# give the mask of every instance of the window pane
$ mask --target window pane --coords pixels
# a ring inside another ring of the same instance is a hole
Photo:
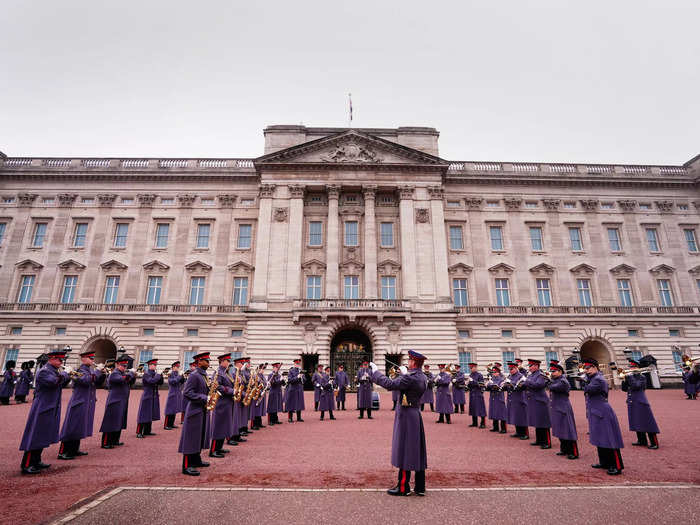
[[[22,277],[20,286],[20,290],[18,296],[18,303],[27,303],[31,302],[33,287],[35,280],[35,275],[26,275]]]
[[[551,299],[550,280],[548,279],[537,279],[536,282],[537,288],[538,302],[539,306],[544,306],[548,307],[552,305]]]
[[[613,251],[621,251],[621,245],[620,241],[619,230],[615,228],[608,228],[608,234],[610,249]]]
[[[546,365],[547,369],[549,368],[552,360],[559,360],[558,352],[554,351],[547,351],[545,355],[546,359]]]
[[[660,302],[662,306],[673,306],[673,300],[670,282],[670,280],[664,279],[657,280],[658,288],[659,292]]]
[[[120,223],[116,225],[115,233],[114,246],[117,247],[125,247],[127,243],[128,227],[128,223]]]
[[[592,306],[592,302],[590,286],[590,280],[586,279],[577,279],[577,286],[580,306],[584,306],[587,307]]]
[[[74,247],[84,247],[86,243],[86,236],[88,225],[87,223],[77,223],[76,226],[74,236]]]
[[[491,249],[499,251],[503,249],[503,245],[502,228],[497,226],[491,226],[490,229]]]
[[[198,224],[197,236],[196,247],[199,248],[209,248],[210,224]]]
[[[158,276],[152,276],[148,278],[148,283],[147,296],[146,300],[147,304],[153,305],[160,304],[161,291],[162,285],[162,277]]]
[[[344,299],[359,299],[359,276],[346,276],[344,279]]]
[[[109,304],[116,304],[118,295],[118,290],[120,278],[119,276],[108,276],[106,280],[104,303]]]
[[[621,306],[633,306],[632,296],[631,291],[631,282],[627,279],[618,279],[617,282],[618,293]]]
[[[157,226],[155,248],[166,248],[167,246],[169,234],[169,223],[159,223]]]
[[[450,248],[454,250],[459,250],[463,249],[463,241],[462,226],[449,226],[450,242]]]
[[[33,240],[33,247],[43,247],[47,228],[47,223],[36,223]]]
[[[306,295],[307,299],[317,300],[321,299],[321,276],[307,276],[307,293]]]
[[[391,247],[394,243],[393,238],[393,223],[380,223],[380,242],[381,246],[387,247]]]
[[[455,306],[468,306],[468,305],[467,279],[453,279],[453,288],[454,302]]]
[[[358,223],[355,221],[346,221],[345,224],[345,246],[357,246],[359,241],[358,240]]]
[[[204,277],[191,277],[190,298],[190,305],[199,305],[203,304],[204,295],[205,279]]]
[[[247,249],[251,247],[252,225],[248,224],[240,224],[239,226],[238,237],[237,248],[242,249]]]
[[[580,228],[569,228],[569,232],[571,244],[571,249],[574,251],[580,251],[583,249],[581,237],[581,232]]]
[[[462,370],[467,370],[468,368],[468,363],[472,362],[472,359],[471,352],[459,352],[458,356],[459,358],[459,363],[461,367]]]
[[[682,355],[681,351],[673,350],[672,353],[673,361],[677,371],[682,371],[683,362],[682,361]]]
[[[248,277],[238,277],[234,279],[234,286],[233,305],[237,305],[242,306],[247,304]]]
[[[510,306],[509,290],[508,285],[508,279],[496,279],[496,290],[497,306]]]
[[[686,229],[684,231],[686,240],[688,247],[689,252],[696,252],[698,251],[695,232],[693,229]]]
[[[313,221],[315,222],[310,222],[309,233],[309,246],[322,246],[322,222]]]
[[[2,222],[0,222],[0,243],[1,245],[4,238],[4,236],[6,229],[6,223]]]
[[[541,227],[530,227],[530,233],[531,247],[533,251],[543,251],[543,235]]]
[[[64,284],[61,296],[61,303],[73,303],[75,298],[75,292],[77,285],[78,276],[64,276]]]
[[[646,231],[647,239],[650,252],[651,251],[660,251],[659,248],[658,238],[656,229],[652,228],[647,228]]]
[[[153,357],[153,351],[151,350],[141,350],[139,353],[139,364],[143,364],[145,369],[147,361],[151,360]]]
[[[507,363],[510,362],[514,362],[515,356],[515,352],[511,351],[503,351],[502,354],[502,363],[504,367],[507,367]]]
[[[392,276],[381,277],[381,295],[382,299],[387,300],[396,300],[396,277]]]

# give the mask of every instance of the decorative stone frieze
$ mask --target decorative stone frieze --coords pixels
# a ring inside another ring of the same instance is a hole
[[[15,264],[16,268],[21,271],[29,270],[36,271],[40,270],[45,266],[33,260],[29,259],[25,259]]]
[[[78,196],[78,194],[72,193],[61,193],[57,195],[59,207],[71,207],[74,203]]]
[[[399,194],[401,199],[413,199],[415,188],[414,186],[410,185],[404,185],[399,187]]]
[[[382,261],[377,264],[377,268],[379,275],[386,276],[392,276],[397,275],[401,267],[399,263],[391,259],[387,259]]]
[[[17,201],[20,206],[31,206],[38,196],[37,194],[22,192],[17,195]]]
[[[480,197],[468,197],[464,199],[468,210],[481,210],[483,205],[484,199]]]
[[[674,202],[669,200],[663,200],[661,201],[656,201],[657,208],[658,208],[660,212],[665,214],[670,213],[672,213],[674,204]]]
[[[286,222],[288,218],[288,208],[286,208],[278,207],[274,209],[273,214],[274,220],[278,222]]]
[[[445,191],[444,193],[444,188],[441,186],[430,186],[427,188],[431,200],[442,200],[444,197]]]
[[[363,145],[356,141],[351,139],[350,141],[336,145],[326,154],[321,156],[321,160],[326,162],[341,163],[378,163],[382,162],[381,157],[374,151],[370,147]]]
[[[325,186],[327,193],[329,199],[339,199],[340,194],[341,186],[336,184],[329,184]]]
[[[592,266],[585,263],[582,263],[570,269],[571,273],[577,276],[589,276],[595,274],[596,268]]]
[[[599,206],[599,200],[597,199],[581,199],[580,202],[584,210],[588,212],[592,212],[597,211],[597,210]]]
[[[271,184],[267,183],[265,184],[261,184],[259,190],[259,197],[262,198],[272,198],[275,190],[276,186],[275,184]]]
[[[376,196],[377,186],[378,185],[363,185],[362,188],[363,195],[366,201],[367,200],[374,200]]]
[[[543,204],[546,210],[551,211],[555,211],[559,210],[561,203],[561,199],[546,198],[542,200]]]
[[[505,263],[498,263],[487,270],[494,275],[510,275],[514,273],[515,268]]]
[[[100,266],[105,272],[124,271],[128,269],[128,266],[116,260],[112,259],[100,264]]]
[[[108,194],[97,194],[97,198],[99,206],[107,207],[112,206],[117,198],[117,194],[110,193]]]
[[[532,274],[538,276],[550,276],[554,274],[555,268],[545,263],[541,263],[529,269]]]
[[[189,272],[208,272],[212,270],[212,266],[203,262],[199,260],[197,260],[185,265],[185,269]]]
[[[191,207],[196,199],[196,195],[194,194],[178,194],[177,196],[178,204],[182,207]]]
[[[506,208],[510,211],[515,211],[520,209],[522,205],[522,201],[523,201],[521,197],[512,196],[508,196],[503,199]]]
[[[428,223],[430,219],[430,214],[428,209],[426,208],[419,208],[415,210],[416,220],[416,222],[421,223]]]
[[[170,266],[157,260],[153,260],[144,264],[143,265],[144,270],[148,272],[163,272],[169,270]]]
[[[140,206],[143,207],[152,207],[155,202],[157,195],[152,193],[148,193],[146,194],[137,194],[136,196]]]
[[[473,267],[461,262],[448,267],[448,272],[452,275],[456,276],[460,276],[469,274],[473,271]]]
[[[652,275],[656,276],[660,276],[662,277],[667,276],[667,277],[672,275],[676,272],[675,268],[665,264],[660,264],[650,269],[649,271]]]
[[[636,210],[637,206],[637,202],[638,201],[634,200],[624,199],[626,200],[618,200],[617,202],[620,208],[623,212],[632,212]]]
[[[302,198],[303,200],[305,193],[305,186],[301,185],[289,185],[288,187],[289,193],[291,198]]]
[[[58,268],[62,270],[81,271],[87,267],[85,265],[79,262],[72,259],[67,260],[62,262],[57,265]]]
[[[237,195],[233,194],[224,193],[217,196],[220,206],[224,208],[232,208],[237,200]]]
[[[637,269],[629,265],[623,263],[616,266],[610,269],[610,271],[614,276],[625,277],[633,275],[636,270]]]
[[[254,266],[249,264],[244,261],[238,261],[231,264],[227,267],[228,271],[236,275],[247,275],[251,274],[254,270]]]

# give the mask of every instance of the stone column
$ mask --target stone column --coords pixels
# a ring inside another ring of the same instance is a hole
[[[399,188],[400,198],[400,222],[401,250],[402,280],[403,298],[410,299],[415,299],[417,296],[417,260],[415,251],[416,247],[416,239],[414,217],[414,204],[413,200],[414,186],[403,186]]]
[[[374,185],[363,186],[364,201],[365,205],[364,242],[364,261],[365,267],[364,280],[365,298],[370,299],[375,299],[378,297],[377,290],[377,249],[375,207],[375,195],[377,187]]]
[[[287,246],[288,250],[287,257],[286,290],[287,299],[290,300],[300,299],[301,260],[302,256],[302,246],[304,245],[303,232],[303,208],[304,186],[300,185],[291,185],[288,187],[290,196],[288,240]]]
[[[260,184],[258,226],[255,238],[255,274],[253,290],[251,298],[251,302],[266,302],[267,298],[268,267],[269,263],[270,242],[272,207],[272,199],[275,187],[275,184]]]
[[[339,227],[338,204],[340,189],[340,185],[327,185],[326,187],[328,194],[328,209],[327,232],[326,247],[327,245],[326,260],[326,282],[325,297],[331,299],[335,299],[339,298]]]
[[[437,300],[449,301],[451,296],[449,287],[448,266],[448,257],[445,226],[444,207],[443,199],[444,195],[444,189],[440,186],[432,186],[428,188],[430,197],[431,217],[434,255],[435,263],[434,269],[435,273],[436,295]]]

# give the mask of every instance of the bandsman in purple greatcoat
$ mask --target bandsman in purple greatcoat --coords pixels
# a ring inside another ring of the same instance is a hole
[[[233,384],[228,373],[228,368],[230,364],[231,354],[227,353],[218,356],[219,368],[213,373],[216,375],[218,383],[218,391],[220,396],[211,415],[210,427],[211,429],[211,445],[209,451],[209,457],[222,458],[230,451],[223,448],[224,441],[234,434],[233,423]],[[234,441],[234,446],[238,444]]]
[[[527,402],[524,384],[526,377],[522,375],[516,362],[508,362],[509,371],[509,375],[503,382],[502,389],[508,392],[508,398],[507,403],[508,415],[507,422],[515,427],[515,433],[509,437],[525,440],[529,439],[527,412]]]
[[[9,405],[10,399],[14,393],[17,375],[14,369],[17,363],[13,360],[8,360],[5,365],[5,370],[3,376],[3,381],[0,387],[0,403],[4,405]]]
[[[31,369],[34,367],[34,360],[22,363],[21,367],[22,371],[20,374],[16,385],[14,398],[16,403],[26,403],[26,397],[29,393],[34,377]]]
[[[618,419],[613,409],[608,402],[609,385],[598,369],[598,362],[593,359],[587,358],[582,361],[585,372],[582,376],[589,426],[589,439],[591,444],[597,448],[600,463],[591,466],[597,469],[606,469],[609,475],[620,475],[624,467],[620,451],[624,446]]]
[[[483,392],[485,387],[483,375],[479,372],[477,363],[469,363],[470,373],[466,383],[469,390],[469,414],[472,418],[472,423],[469,427],[485,428],[485,420],[487,416]],[[478,422],[478,417],[482,418],[480,424]]]
[[[301,359],[295,359],[293,366],[289,369],[287,380],[285,409],[288,414],[288,422],[292,423],[294,411],[296,412],[297,420],[303,422],[302,413],[305,407],[304,402],[303,380],[303,375],[300,369]]]
[[[152,422],[160,419],[159,386],[165,382],[162,374],[156,373],[156,367],[159,359],[152,359],[147,362],[148,369],[144,372],[142,379],[143,388],[137,419],[137,438],[143,438],[150,435],[156,435],[152,431]]]
[[[311,380],[314,387],[314,410],[318,411],[319,402],[321,393],[321,389],[319,385],[321,376],[323,373],[323,364],[318,364],[316,370],[312,376]]]
[[[338,394],[336,398],[336,406],[337,410],[341,410],[345,411],[346,393],[347,388],[349,385],[349,379],[344,369],[344,365],[339,365],[335,375],[335,382]]]
[[[426,358],[418,352],[408,350],[408,368],[404,366],[399,367],[401,374],[392,380],[379,372],[375,363],[371,364],[372,380],[377,384],[389,390],[399,390],[401,394],[401,400],[395,413],[393,433],[391,464],[398,469],[398,481],[395,487],[388,490],[388,494],[396,496],[408,496],[411,492],[410,485],[411,471],[415,472],[415,483],[413,492],[419,496],[425,496],[425,471],[427,467],[427,453],[424,429],[420,409],[421,400],[427,385],[427,378],[420,368]]]
[[[228,444],[234,446],[238,443],[246,442],[248,440],[241,434],[245,424],[243,419],[245,414],[243,402],[245,394],[245,377],[243,368],[247,358],[243,357],[239,357],[234,360],[234,367],[232,371],[234,393],[232,410],[233,434],[229,436]]]
[[[123,445],[120,441],[121,431],[127,428],[128,418],[128,406],[130,390],[136,379],[135,373],[131,370],[127,372],[126,367],[134,361],[130,356],[123,354],[116,359],[114,371],[107,378],[107,387],[109,391],[105,406],[105,410],[100,430],[102,434],[101,448],[108,449]]]
[[[190,362],[188,366],[190,367],[183,374],[183,389],[184,387],[184,383],[187,379],[190,373],[196,369],[196,362]],[[184,416],[186,408],[188,401],[183,394],[182,399],[181,423],[185,422],[184,421]]]
[[[550,414],[552,434],[560,440],[560,450],[556,455],[565,456],[569,459],[573,460],[579,458],[579,453],[577,443],[577,431],[572,407],[569,398],[569,394],[571,387],[570,383],[566,377],[564,368],[557,363],[550,362],[550,371],[552,378],[548,386],[550,393]]]
[[[330,377],[331,367],[327,366],[321,375],[320,382],[321,395],[319,403],[319,409],[321,413],[320,420],[324,420],[325,411],[329,411],[329,420],[335,420],[333,409],[335,404],[334,397],[334,383],[332,382]]]
[[[175,424],[176,415],[183,412],[183,400],[182,391],[184,383],[186,380],[185,376],[179,373],[180,365],[180,361],[174,361],[171,366],[171,371],[168,375],[168,394],[164,411],[164,430],[171,430],[178,427]]]
[[[391,390],[392,406],[392,411],[395,411],[398,402],[400,397],[400,391],[396,390],[392,391]],[[395,370],[398,375],[398,367],[394,366],[392,366],[392,370]]]
[[[189,376],[184,387],[183,396],[189,400],[186,411],[179,444],[178,452],[183,454],[182,473],[191,476],[196,476],[200,474],[197,468],[208,467],[209,463],[202,461],[201,450],[209,448],[209,422],[210,418],[207,409],[207,403],[209,391],[209,383],[206,372],[209,367],[210,352],[203,352],[193,357],[197,367]]]
[[[373,419],[372,414],[372,398],[373,386],[371,378],[372,372],[368,367],[369,363],[368,361],[363,361],[361,366],[358,370],[356,379],[359,384],[357,395],[358,405],[360,412],[358,419],[363,419],[365,410],[366,410],[368,419]]]
[[[452,379],[452,375],[445,370],[445,364],[438,364],[439,372],[435,379],[435,383],[437,387],[435,398],[437,399],[435,404],[436,410],[439,414],[439,417],[436,423],[444,423],[451,424],[451,415],[453,412],[452,396],[450,392],[450,387]]]
[[[267,380],[264,374],[268,363],[263,363],[258,366],[256,371],[257,377],[257,382],[259,394],[258,399],[253,399],[250,406],[251,408],[251,422],[253,430],[258,430],[266,427],[263,423],[263,418],[267,413],[267,407],[266,396],[268,388]]]
[[[61,398],[62,388],[70,382],[70,376],[66,373],[59,370],[66,355],[64,350],[54,350],[47,354],[48,362],[37,374],[34,398],[28,416],[24,432],[19,449],[24,452],[21,464],[21,470],[23,474],[36,474],[51,466],[41,461],[41,455],[44,448],[59,441],[59,429],[61,410]]]
[[[419,410],[424,411],[424,406],[427,402],[429,404],[431,411],[434,411],[434,394],[433,389],[435,385],[434,379],[434,375],[430,371],[430,365],[426,364],[423,367],[423,372],[426,377],[428,381],[426,389],[420,401],[421,406]]]
[[[645,393],[647,383],[644,375],[638,372],[631,372],[626,375],[622,383],[621,387],[623,391],[627,392],[627,401],[629,430],[637,433],[637,441],[633,443],[633,446],[646,446],[650,449],[654,450],[659,448],[658,436],[659,428],[655,419],[649,402]],[[629,360],[631,370],[639,369],[640,365],[638,361],[634,360]]]
[[[530,445],[535,446],[539,446],[543,449],[551,449],[551,438],[550,431],[551,425],[549,407],[550,400],[545,390],[549,380],[540,370],[541,361],[534,359],[528,359],[529,373],[525,381],[525,385],[527,396],[528,426],[535,428],[535,441]]]
[[[465,377],[460,365],[456,363],[455,367],[457,371],[452,380],[452,396],[454,407],[454,413],[460,413],[464,414],[465,410],[466,398],[465,392],[466,388]]]
[[[102,385],[107,377],[103,372],[94,368],[95,351],[86,351],[80,354],[81,365],[74,375],[73,380],[73,390],[64,419],[60,437],[61,442],[58,459],[65,460],[71,460],[78,456],[84,456],[88,453],[80,450],[80,440],[93,435],[93,430],[96,401],[96,388]]]
[[[267,380],[269,385],[268,404],[267,409],[269,425],[277,425],[282,423],[279,419],[278,413],[283,412],[282,393],[282,377],[280,373],[281,362],[272,363],[272,371]]]
[[[684,392],[688,400],[693,400],[697,399],[697,385],[690,380],[692,375],[691,370],[689,366],[684,366],[683,369],[682,378],[684,385]]]
[[[246,436],[252,433],[252,430],[248,427],[251,413],[251,405],[246,405],[243,401],[248,390],[248,388],[252,381],[251,362],[250,358],[246,357],[242,369],[242,380],[244,387],[242,399],[240,422],[241,425],[240,432],[242,436]],[[250,388],[252,388],[251,384]]]
[[[501,363],[494,363],[491,373],[491,377],[486,384],[486,388],[489,392],[489,407],[488,414],[493,423],[493,427],[490,432],[506,433],[507,409],[505,399],[505,394],[502,388],[501,388],[505,379],[501,373]]]

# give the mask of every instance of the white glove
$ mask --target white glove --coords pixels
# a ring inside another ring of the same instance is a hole
[[[452,381],[451,381],[453,384],[457,382],[457,380],[456,379],[452,379]]]
[[[407,374],[408,370],[406,366],[405,365],[401,365],[399,368],[400,371],[402,375],[403,375]]]
[[[369,365],[372,371],[372,373],[376,372],[378,369],[377,365],[372,362],[370,362]]]
[[[318,383],[316,383],[316,387],[320,388],[322,386]]]

